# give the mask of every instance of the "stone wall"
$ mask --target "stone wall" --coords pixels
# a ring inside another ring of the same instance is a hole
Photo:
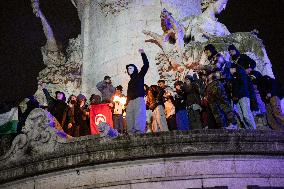
[[[284,158],[269,156],[243,156],[239,155],[233,156],[225,155],[223,156],[204,156],[182,157],[164,158],[140,160],[112,163],[75,168],[37,176],[1,185],[0,188],[5,189],[13,188],[24,189],[35,188],[40,189],[87,188],[118,189],[144,189],[148,188],[161,189],[176,189],[199,188],[223,186],[229,189],[247,189],[247,186],[254,185],[265,187],[284,187]]]
[[[76,138],[66,138],[61,131],[57,129],[54,121],[48,112],[41,109],[34,109],[28,117],[22,134],[17,135],[12,144],[11,148],[4,155],[0,156],[0,188],[94,188],[147,188],[151,186],[155,188],[196,188],[220,186],[225,186],[231,189],[245,188],[249,185],[270,186],[284,186],[284,133],[272,131],[228,130],[209,130],[179,131],[145,134],[146,135],[123,136],[113,139],[109,139],[98,136],[88,136]]]
[[[142,32],[143,29],[161,33],[160,20],[160,13],[163,7],[168,8],[177,18],[200,13],[200,0],[180,1],[166,1],[150,0],[123,0],[119,1],[109,0],[103,0],[97,1],[94,0],[85,2],[84,8],[79,9],[84,12],[79,14],[81,15],[83,43],[83,57],[82,90],[84,94],[89,95],[93,93],[99,93],[94,85],[103,79],[104,75],[111,75],[114,86],[121,84],[126,89],[129,78],[125,71],[125,65],[132,63],[136,64],[140,69],[142,65],[142,61],[138,52],[138,48],[144,48],[148,56],[150,63],[150,68],[146,76],[146,83],[151,84],[155,83],[159,78],[158,72],[155,63],[155,55],[159,52],[159,48],[145,43],[145,36]]]

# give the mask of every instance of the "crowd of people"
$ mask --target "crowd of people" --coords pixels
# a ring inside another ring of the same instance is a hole
[[[284,131],[284,116],[281,108],[280,99],[283,97],[275,79],[262,74],[255,70],[256,64],[249,56],[240,53],[238,49],[233,45],[228,46],[228,51],[230,55],[230,61],[225,60],[222,54],[217,52],[215,48],[211,43],[204,47],[204,52],[208,60],[208,64],[194,66],[195,74],[187,75],[182,81],[179,77],[172,87],[166,85],[166,80],[159,80],[157,84],[148,86],[144,83],[144,78],[149,68],[149,62],[143,49],[139,49],[142,58],[143,64],[140,72],[134,64],[130,64],[125,67],[130,78],[126,96],[123,95],[123,87],[119,84],[116,88],[112,84],[111,77],[106,76],[96,86],[102,95],[92,94],[88,102],[86,97],[80,93],[78,96],[72,95],[66,100],[64,92],[58,91],[55,94],[55,98],[51,96],[43,83],[42,88],[48,102],[48,106],[44,106],[58,121],[66,133],[74,137],[89,135],[90,131],[89,106],[103,103],[107,104],[112,109],[114,128],[121,134],[141,134],[147,132],[156,132],[178,130],[211,129],[257,129],[254,116],[263,112],[259,110],[261,102],[265,104],[268,127],[273,130]],[[27,113],[22,114],[19,124],[23,126]],[[35,107],[39,106],[35,99],[31,98],[32,106],[28,111]]]

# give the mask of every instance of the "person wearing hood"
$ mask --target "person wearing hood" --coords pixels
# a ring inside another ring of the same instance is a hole
[[[208,82],[210,82],[216,79],[220,80],[221,79],[225,77],[227,77],[229,70],[225,68],[227,68],[229,63],[226,61],[222,55],[223,54],[218,53],[214,45],[210,44],[209,44],[204,47],[204,51],[203,51],[207,58],[207,64],[203,65],[199,65],[194,68],[200,73],[201,72],[202,72],[206,73]]]
[[[244,125],[245,129],[256,129],[256,124],[253,115],[251,111],[250,102],[249,79],[245,70],[240,66],[238,64],[232,63],[231,66],[230,71],[233,77],[232,82],[232,99],[234,103],[237,107],[238,113],[242,122]]]
[[[224,86],[222,82],[220,81],[222,68],[224,63],[223,59],[212,44],[208,44],[208,45],[204,47],[204,52],[207,58],[210,63],[208,65],[204,66],[203,70],[207,76],[206,81],[206,87],[204,92],[205,98],[204,96],[204,101],[208,102],[208,105],[211,112],[208,115],[208,120],[215,120],[216,124],[208,124],[209,127],[214,126],[213,128],[237,129],[237,121],[232,106],[231,106]]]
[[[66,99],[65,95],[64,93],[60,91],[56,91],[55,94],[56,98],[51,97],[51,96],[47,89],[45,84],[41,84],[42,89],[47,101],[48,106],[48,110],[57,120],[61,125],[62,127],[63,116],[64,118],[64,112],[65,112],[67,108],[67,104],[65,103]]]
[[[87,100],[85,96],[81,94],[80,93],[77,97],[77,101],[74,108],[75,122],[75,137],[88,135],[90,134],[89,121],[89,112],[88,107],[86,103]]]
[[[237,48],[232,44],[233,45],[229,45],[228,49],[231,59],[231,61],[242,67],[246,72],[248,74],[253,70],[254,70],[256,66],[256,62],[248,56],[245,54],[241,54]]]
[[[200,115],[201,109],[202,111],[201,104],[200,91],[199,87],[197,83],[191,75],[186,75],[184,81],[184,91],[187,97],[186,98],[186,102],[188,114],[189,119],[190,123],[192,129],[202,129],[201,119]]]
[[[239,50],[232,44],[233,45],[229,45],[228,49],[231,59],[232,63],[233,62],[245,70],[246,74],[250,75],[253,70],[254,70],[256,66],[256,62],[248,56],[245,54],[241,54]],[[259,107],[257,103],[256,92],[256,90],[254,90],[253,84],[251,79],[249,77],[248,83],[249,87],[249,91],[250,105],[252,111],[256,113],[259,112]]]
[[[68,105],[68,108],[65,110],[63,118],[62,125],[64,132],[71,136],[74,136],[75,132],[75,117],[74,115],[75,105],[77,101],[77,97],[74,95],[70,95],[67,101]]]
[[[126,65],[126,69],[129,76],[130,76],[130,80],[128,84],[127,95],[127,101],[126,118],[128,133],[134,134],[143,133],[145,132],[146,122],[146,107],[144,98],[145,94],[144,87],[144,78],[148,70],[149,66],[149,62],[145,53],[143,49],[139,49],[139,53],[140,53],[143,61],[143,65],[139,73],[137,68],[134,64],[130,64]]]

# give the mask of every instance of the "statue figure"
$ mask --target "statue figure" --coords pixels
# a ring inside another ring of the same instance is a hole
[[[48,50],[51,51],[58,51],[58,49],[54,35],[53,31],[46,18],[42,11],[41,12],[39,0],[31,0],[31,4],[33,9],[34,14],[41,19],[42,24],[44,32],[45,35],[47,39],[47,43],[46,45]]]
[[[201,4],[202,8],[202,12],[200,15],[193,17],[190,21],[188,25],[188,28],[186,32],[185,37],[191,39],[191,41],[201,42],[205,42],[212,38],[216,37],[220,37],[231,34],[228,30],[225,25],[217,21],[216,15],[221,13],[221,11],[225,9],[228,0],[203,0]]]
[[[23,134],[17,135],[13,141],[10,149],[7,153],[0,157],[0,166],[4,166],[10,163],[15,163],[21,160],[27,159],[31,156],[35,156],[38,154],[48,153],[53,152],[56,148],[57,142],[62,143],[66,142],[66,138],[68,138],[67,134],[62,131],[64,130],[57,130],[58,127],[53,116],[48,112],[40,108],[35,108],[29,115],[22,130]]]
[[[180,69],[180,67],[183,67],[183,63],[184,41],[184,27],[177,21],[172,17],[172,14],[165,9],[164,8],[160,15],[161,21],[161,26],[164,33],[161,35],[158,34],[153,32],[144,30],[142,32],[147,36],[151,38],[144,41],[146,42],[150,42],[155,44],[159,46],[167,57],[173,69],[176,70]]]

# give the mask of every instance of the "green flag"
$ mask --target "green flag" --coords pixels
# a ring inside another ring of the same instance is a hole
[[[18,114],[18,108],[12,108],[10,111],[2,114],[0,114],[0,135],[8,134],[17,133]]]

